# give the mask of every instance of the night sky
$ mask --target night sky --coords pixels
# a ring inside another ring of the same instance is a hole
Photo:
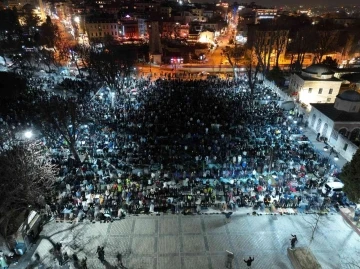
[[[355,4],[359,5],[359,0],[344,0],[340,1],[330,0],[257,0],[259,1],[254,1],[258,4],[266,6],[283,5],[295,6],[296,5],[313,5],[311,6],[318,5],[326,5],[330,6],[339,5],[340,3],[343,5],[350,5]]]
[[[330,0],[259,0],[255,1],[254,2],[257,4],[267,7],[286,5],[292,6],[301,5],[310,5],[308,6],[323,5],[331,6],[340,5],[360,5],[359,0],[344,0],[340,1]],[[244,3],[242,2],[248,3],[252,2],[253,0],[228,0],[224,0],[224,2],[233,2]],[[204,3],[209,2],[213,2],[213,1],[209,0],[192,0],[192,2],[200,2]],[[215,3],[219,1],[218,0],[214,0]]]

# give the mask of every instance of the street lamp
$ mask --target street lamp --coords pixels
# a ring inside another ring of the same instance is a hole
[[[111,102],[113,108],[115,105],[115,92],[112,91],[110,94],[111,96]]]
[[[24,132],[24,136],[26,139],[30,139],[33,135],[32,131],[30,130]]]
[[[325,145],[323,149],[325,150],[323,151],[327,151],[329,148],[329,147],[327,144],[326,147]]]
[[[337,153],[334,157],[334,160],[337,161],[339,160],[338,154]]]
[[[152,62],[153,60],[153,56],[151,54],[150,59],[150,74],[152,72],[151,67]]]

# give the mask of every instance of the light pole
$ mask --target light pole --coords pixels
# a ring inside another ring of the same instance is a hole
[[[152,73],[151,66],[153,60],[153,56],[150,56],[150,75]]]
[[[115,92],[113,91],[111,91],[110,95],[111,93],[111,102],[113,109],[115,106]]]
[[[272,169],[274,154],[274,149],[272,145],[270,148],[270,153],[269,151],[270,155],[269,164],[268,173],[271,173]]]

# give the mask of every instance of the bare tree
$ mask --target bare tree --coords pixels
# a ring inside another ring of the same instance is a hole
[[[310,53],[313,49],[313,42],[309,42],[309,40],[313,40],[315,38],[314,35],[315,33],[312,26],[306,26],[308,27],[303,27],[296,32],[295,36],[288,45],[288,49],[291,53],[291,66],[295,66],[294,70],[298,71],[301,70],[305,57],[306,53]]]
[[[109,46],[106,48],[100,49],[92,48],[89,52],[88,64],[93,70],[108,86],[116,91],[121,95],[124,87],[133,67],[136,57],[136,55],[129,46],[124,45],[122,46]]]
[[[80,162],[80,158],[78,154],[77,147],[78,135],[81,122],[83,118],[81,110],[81,104],[78,104],[77,101],[71,98],[63,98],[59,96],[53,96],[49,98],[44,98],[36,104],[34,111],[35,115],[34,116],[36,124],[40,129],[43,135],[46,137],[50,144],[55,144],[63,140],[68,147],[73,156],[77,162]]]
[[[253,44],[253,48],[259,64],[261,68],[263,75],[266,75],[270,69],[270,66],[271,54],[273,50],[274,44],[274,36],[272,30],[266,27],[261,29],[259,28],[255,30],[255,35]]]
[[[323,220],[322,219],[324,216],[324,214],[318,213],[314,214],[309,214],[305,216],[309,216],[310,220],[307,219],[303,216],[302,216],[305,221],[306,222],[308,223],[311,230],[310,242],[309,243],[308,247],[309,249],[314,240],[317,232],[319,228],[319,224],[321,224]]]
[[[41,65],[41,64],[47,67],[49,73],[52,69],[52,68],[57,66],[57,62],[55,57],[55,53],[53,50],[49,50],[44,48],[43,49],[38,51],[35,56],[38,60],[38,64]]]
[[[0,152],[0,205],[0,216],[1,234],[6,238],[8,234],[14,232],[12,224],[21,214],[27,218],[28,213],[32,210],[40,210],[45,205],[45,201],[52,191],[56,178],[56,168],[45,160],[44,160],[41,152],[36,144],[22,143],[18,143],[10,148]]]
[[[344,267],[344,268],[349,269],[360,269],[360,259],[358,258],[351,258],[347,256],[346,256],[342,259]],[[360,250],[358,247],[355,252],[357,253],[356,257],[360,257]]]
[[[355,35],[351,33],[346,33],[346,41],[343,48],[342,53],[342,55],[345,59],[348,58],[355,43]]]
[[[92,69],[90,57],[91,53],[95,48],[82,45],[77,45],[73,47],[72,46],[70,55],[68,55],[70,58],[75,64],[80,76],[84,75],[83,74],[81,70],[80,66],[82,66],[87,69],[88,73],[89,73],[90,77],[92,77],[93,67]]]
[[[240,62],[242,57],[244,57],[245,49],[243,46],[239,46],[235,45],[235,47],[226,46],[224,50],[223,48],[223,54],[227,59],[229,62],[229,63],[233,69],[234,75],[236,78],[236,68],[237,66]]]
[[[250,89],[251,99],[252,100],[254,100],[255,88],[256,87],[257,77],[260,70],[260,64],[257,60],[255,53],[252,49],[248,49],[247,51],[246,49],[244,56],[244,60],[246,68],[246,72],[248,77],[248,85]]]
[[[273,34],[274,36],[274,42],[275,60],[275,66],[278,67],[279,67],[279,59],[281,54],[285,52],[284,51],[286,48],[289,32],[290,31],[286,30],[276,29]]]
[[[316,44],[314,52],[315,56],[314,60],[318,63],[321,63],[322,60],[325,55],[333,51],[335,48],[336,43],[338,39],[339,32],[336,30],[331,29],[333,30],[318,30],[316,33]]]
[[[21,71],[23,74],[27,74],[31,75],[35,72],[36,68],[35,64],[38,64],[33,52],[26,51],[22,51],[24,52],[12,54],[10,57],[13,64],[10,69],[15,72]]]

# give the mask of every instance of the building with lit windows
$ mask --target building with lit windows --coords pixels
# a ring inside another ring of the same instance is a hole
[[[187,11],[181,11],[183,12],[178,12],[173,15],[173,17],[175,22],[179,22],[181,24],[188,24],[195,20],[196,17],[197,19],[197,16],[195,16],[191,13]]]
[[[333,148],[335,152],[340,153],[343,157],[349,161],[351,160],[353,155],[360,144],[360,94],[353,90],[347,90],[336,96],[334,103],[314,103],[310,104],[312,108],[308,120],[308,126],[323,137],[325,138],[329,146]],[[325,146],[324,150],[329,150]]]
[[[138,2],[134,3],[134,8],[136,11],[144,13],[145,12],[154,12],[158,11],[159,7],[160,7],[160,3],[153,1],[149,1],[147,2]]]
[[[166,19],[171,17],[172,8],[170,6],[164,5],[159,7],[159,12],[161,16]]]
[[[320,64],[314,64],[304,69],[300,72],[292,74],[290,78],[289,85],[289,89],[292,95],[295,96],[298,101],[306,105],[308,109],[311,109],[310,103],[334,103],[335,99],[339,92],[342,80],[334,77],[335,72],[328,66]]]
[[[266,19],[275,19],[275,18],[277,15],[277,9],[256,9],[255,12],[255,24],[260,23],[261,20]]]
[[[112,36],[114,39],[118,38],[119,34],[119,25],[117,19],[109,17],[99,17],[94,16],[86,18],[85,23],[85,29],[86,29],[89,40],[103,39],[107,36]]]

